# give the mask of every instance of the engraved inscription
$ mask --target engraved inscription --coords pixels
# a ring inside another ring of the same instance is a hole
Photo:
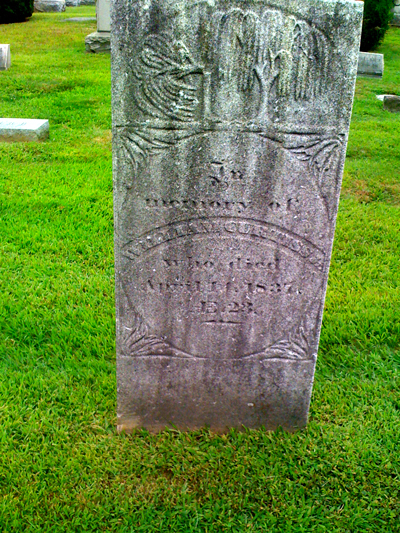
[[[194,240],[192,234],[183,234],[175,241],[166,241],[149,249],[137,258],[134,271],[128,270],[124,286],[128,299],[132,293],[136,303],[136,316],[149,316],[149,325],[141,318],[140,323],[146,325],[146,334],[141,337],[143,343],[146,335],[152,339],[146,343],[147,354],[168,353],[176,356],[199,357],[203,356],[236,359],[251,356],[265,358],[293,358],[306,359],[314,356],[309,347],[295,350],[292,340],[299,330],[304,313],[315,313],[316,298],[320,291],[323,274],[315,264],[305,270],[307,259],[270,239],[255,243],[249,230],[241,241],[236,234],[222,236],[214,233],[201,234],[202,242],[200,247]],[[223,239],[229,239],[224,246],[231,246],[240,252],[227,259],[225,255],[221,256],[218,251]],[[168,322],[170,326],[165,330],[163,315],[157,316],[165,306],[169,311]],[[133,334],[133,325],[125,325],[130,341],[138,336]],[[130,343],[131,350],[125,353],[137,356],[137,345]],[[284,321],[288,337],[282,339],[281,326]],[[245,230],[240,221],[234,221],[238,229]],[[184,254],[190,248],[197,250],[196,254]],[[219,347],[218,355],[212,348],[216,342]],[[228,226],[231,232],[234,228],[232,219]],[[135,273],[135,280],[129,281],[131,272]],[[140,344],[140,354],[144,355],[143,348]],[[230,337],[225,337],[228,328]]]
[[[244,202],[229,201],[223,200],[211,200],[175,199],[165,200],[167,199],[146,198],[145,200],[146,208],[154,209],[155,208],[162,208],[173,209],[180,208],[185,210],[200,209],[222,210],[221,209],[229,210],[236,208],[239,213],[247,209],[248,208],[248,204]]]
[[[325,254],[311,243],[296,235],[292,235],[283,229],[276,226],[248,219],[220,218],[211,217],[206,219],[195,219],[173,223],[168,226],[158,228],[139,238],[128,242],[123,248],[123,255],[129,259],[134,259],[153,248],[170,241],[184,237],[207,234],[216,234],[220,236],[242,236],[258,240],[272,241],[299,255],[308,262],[320,270],[324,269]]]

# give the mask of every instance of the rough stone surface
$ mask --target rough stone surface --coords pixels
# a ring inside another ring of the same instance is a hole
[[[371,77],[375,77],[382,78],[384,70],[384,56],[383,54],[364,52],[359,52],[358,71],[359,76]]]
[[[0,44],[0,71],[3,70],[7,70],[10,68],[11,64],[11,60],[10,45],[8,44]]]
[[[69,7],[77,7],[81,5],[81,0],[65,0],[66,6]]]
[[[210,1],[187,0],[114,0],[112,17],[113,149],[114,157],[117,338],[118,427],[125,432],[141,426],[155,432],[171,424],[186,430],[209,425],[213,431],[224,431],[229,427],[299,428],[306,424],[312,386],[357,69],[362,13],[361,2],[328,0]]]
[[[66,7],[65,0],[35,0],[34,5],[34,12],[64,12]]]
[[[94,32],[90,34],[85,38],[85,46],[86,52],[95,53],[110,53],[110,33],[104,32]]]
[[[393,112],[400,113],[400,98],[399,96],[389,95],[385,95],[383,102],[384,104],[384,109]]]
[[[17,142],[38,141],[42,141],[49,137],[49,124],[48,120],[1,118],[0,121],[0,142]]]

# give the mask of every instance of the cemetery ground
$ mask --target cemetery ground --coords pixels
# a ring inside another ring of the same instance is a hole
[[[0,144],[1,251],[0,364],[0,531],[237,532],[379,532],[400,532],[400,115],[385,112],[376,94],[400,94],[400,29],[391,28],[379,50],[386,55],[384,80],[358,79],[357,89],[308,428],[298,432],[232,431],[222,437],[205,430],[185,434],[172,429],[155,436],[140,430],[131,435],[116,434],[116,405],[110,91],[110,56],[84,53],[84,37],[95,30],[95,22],[65,22],[65,18],[94,15],[93,7],[69,8],[62,14],[35,14],[28,23],[0,26],[0,42],[11,44],[12,63],[10,71],[0,73],[0,117],[50,119],[50,140],[42,143]]]

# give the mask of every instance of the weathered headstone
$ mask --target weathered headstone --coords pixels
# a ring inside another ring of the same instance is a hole
[[[118,428],[125,432],[141,426],[155,432],[171,424],[183,429],[207,426],[218,432],[230,427],[300,428],[306,424],[312,387],[357,68],[362,12],[361,2],[337,0],[269,0],[254,2],[218,0],[113,0],[113,55],[112,59],[117,337]]]
[[[110,53],[110,33],[111,29],[110,12],[110,0],[98,0],[96,5],[97,27],[97,31],[88,35],[85,39],[85,47],[87,52],[102,53]]]
[[[400,113],[400,97],[395,95],[385,95],[383,102],[384,106],[384,109],[393,112]]]
[[[0,71],[9,69],[11,65],[11,61],[10,46],[9,44],[0,44]]]
[[[396,26],[400,27],[400,0],[395,0],[394,5],[395,3],[393,10],[393,17],[391,21],[392,26]]]
[[[49,137],[49,124],[48,120],[28,119],[0,118],[0,142],[18,142],[41,141]]]
[[[384,56],[383,54],[364,52],[359,52],[358,69],[358,76],[382,78],[384,70]]]
[[[66,8],[65,0],[34,0],[34,12],[64,12]]]

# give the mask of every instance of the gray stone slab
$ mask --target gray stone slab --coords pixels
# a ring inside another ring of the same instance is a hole
[[[35,0],[34,5],[34,12],[64,12],[66,7],[65,0]]]
[[[11,64],[11,60],[10,45],[8,44],[0,44],[0,71],[7,70],[10,68]]]
[[[382,78],[384,70],[384,56],[383,54],[364,52],[359,52],[358,71],[358,76],[367,77],[373,77]]]
[[[400,98],[399,96],[391,95],[385,95],[383,102],[384,108],[386,110],[393,112],[400,113]]]
[[[376,95],[376,98],[381,101],[383,102],[386,96],[392,96],[390,95]]]
[[[106,32],[94,32],[90,34],[85,38],[85,46],[86,52],[93,53],[110,53],[111,49],[110,40],[110,33]]]
[[[96,21],[96,17],[71,17],[73,18],[63,19],[64,22],[91,22]]]
[[[143,427],[155,432],[172,424],[183,430],[207,426],[221,432],[230,427],[256,427],[296,429],[306,425],[313,379],[356,77],[363,7],[361,2],[329,0],[262,0],[257,2],[177,0],[114,0],[112,6],[112,75],[117,335],[118,425],[121,432]]]
[[[28,119],[0,118],[0,142],[18,142],[41,141],[47,139],[49,136],[49,124],[48,120]]]

